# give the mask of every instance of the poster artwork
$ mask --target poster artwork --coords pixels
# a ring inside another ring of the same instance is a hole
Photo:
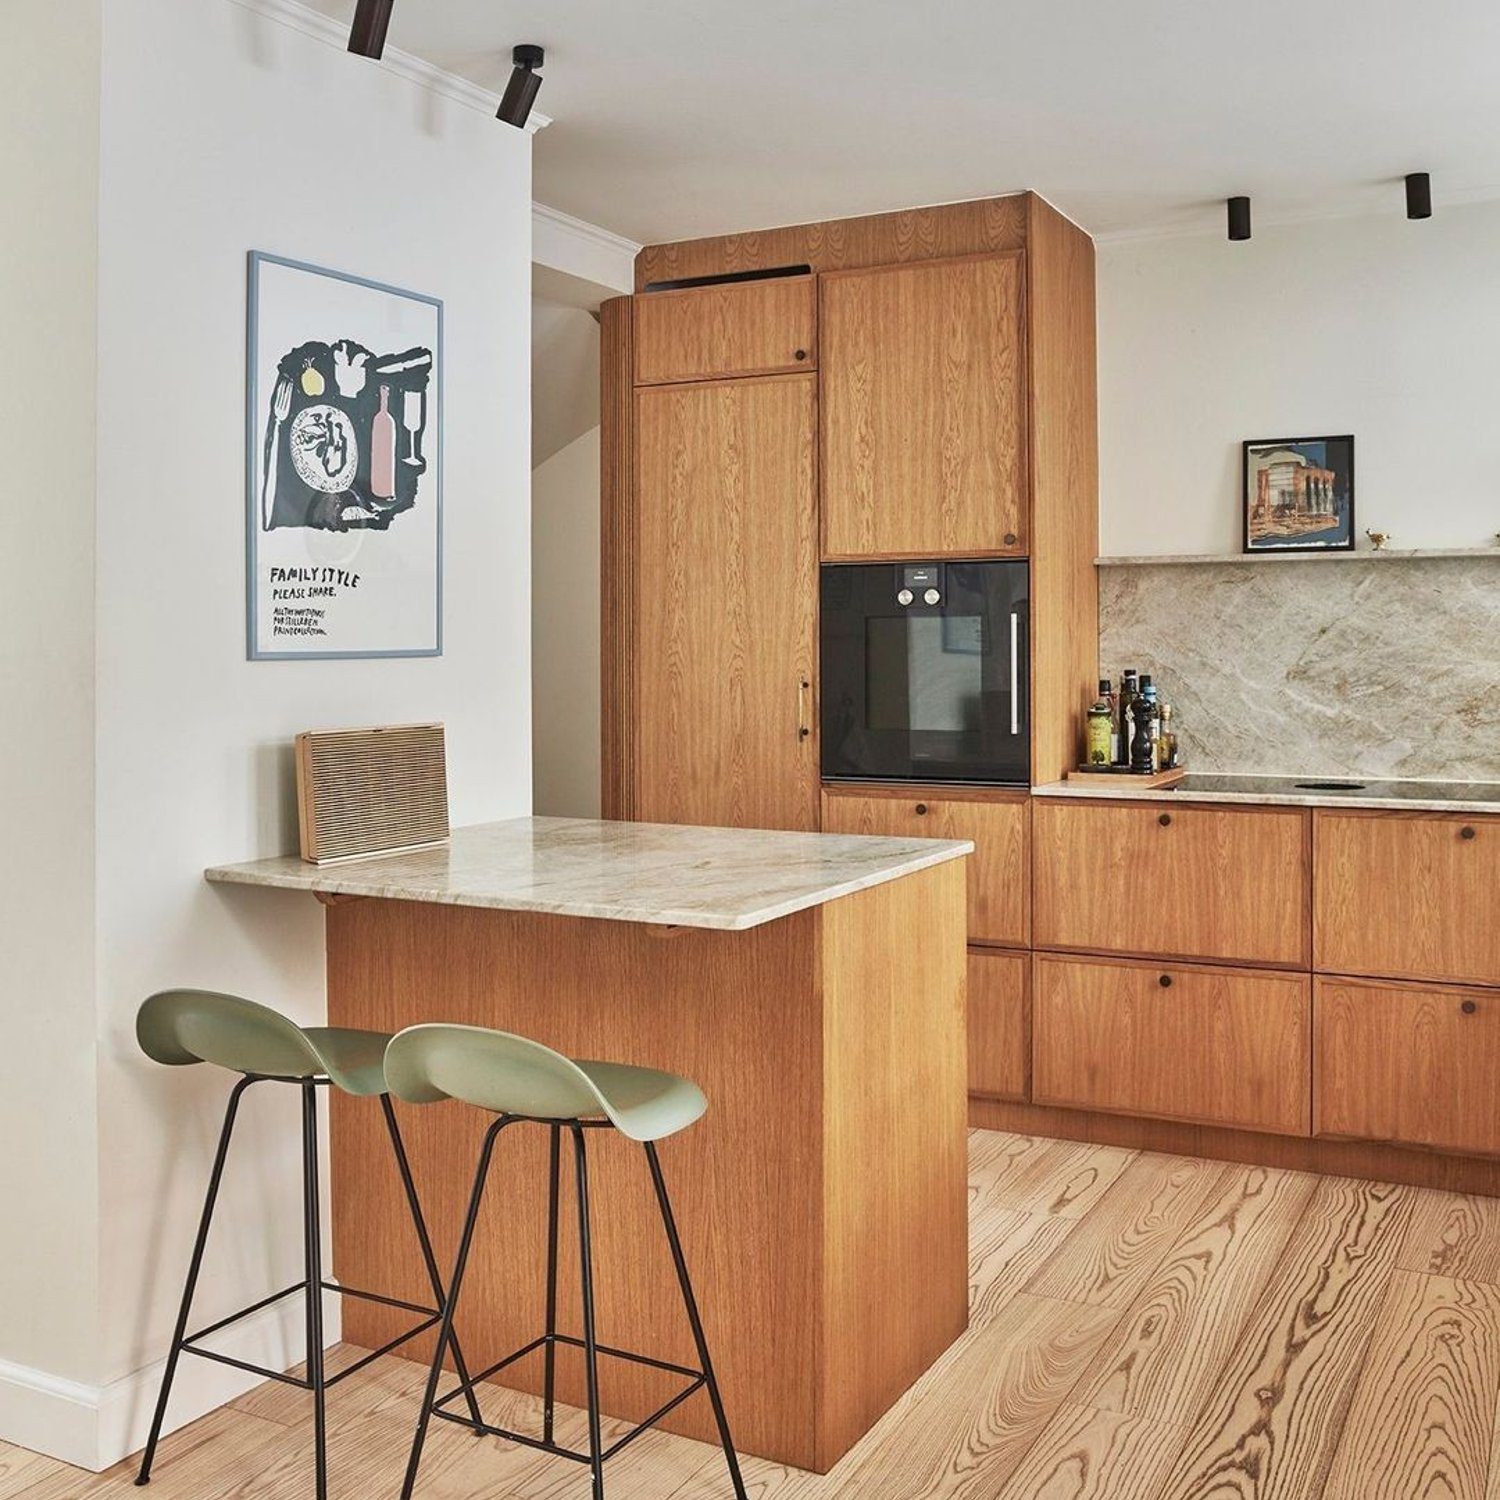
[[[433,300],[336,273],[256,254],[251,260],[250,557],[250,654],[253,658],[438,654],[440,650],[440,445],[438,439],[441,306]]]

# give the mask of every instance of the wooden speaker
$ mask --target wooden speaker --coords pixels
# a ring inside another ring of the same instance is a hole
[[[301,733],[295,738],[301,855],[304,860],[321,865],[367,855],[418,849],[440,844],[449,837],[444,728],[440,723]]]

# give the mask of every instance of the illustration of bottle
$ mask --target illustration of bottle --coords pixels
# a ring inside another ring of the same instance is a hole
[[[377,500],[393,500],[396,493],[396,455],[397,429],[395,421],[389,410],[390,387],[384,384],[380,388],[380,407],[372,422],[370,469],[370,486],[372,496]]]

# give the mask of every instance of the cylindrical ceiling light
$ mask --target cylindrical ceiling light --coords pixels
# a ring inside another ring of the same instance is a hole
[[[513,71],[503,95],[497,114],[498,119],[519,128],[524,128],[543,80],[537,71],[544,65],[544,48],[533,44],[520,44],[513,48]]]
[[[358,0],[347,51],[376,60],[382,58],[394,0]]]
[[[1432,215],[1432,207],[1430,173],[1425,172],[1409,173],[1405,178],[1406,212],[1409,220],[1429,219]]]
[[[1251,239],[1251,201],[1249,197],[1241,195],[1230,197],[1227,201],[1227,227],[1229,241],[1245,241]]]

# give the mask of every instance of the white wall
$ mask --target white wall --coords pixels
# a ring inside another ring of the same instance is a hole
[[[1251,242],[1230,243],[1220,236],[1101,243],[1098,250],[1102,551],[1106,554],[1239,552],[1241,440],[1353,432],[1356,438],[1356,528],[1389,530],[1397,547],[1486,546],[1500,529],[1500,422],[1496,422],[1496,351],[1500,346],[1500,202],[1441,208],[1431,221],[1405,221],[1396,195],[1388,215],[1257,229]]]
[[[0,834],[7,857],[0,861],[0,1174],[4,1249],[0,1256],[0,1365],[43,1366],[66,1380],[88,1377],[93,1351],[97,1171],[93,1085],[93,674],[95,259],[99,115],[99,1],[16,0],[6,8],[0,59],[0,198],[7,206],[7,227],[0,234],[0,318],[7,365],[0,498]]]
[[[529,407],[530,138],[465,103],[344,52],[340,39],[229,0],[108,0],[103,21],[98,222],[97,751],[97,1213],[88,1255],[98,1254],[97,1327],[86,1371],[104,1409],[96,1459],[106,1463],[140,1441],[170,1328],[229,1080],[211,1068],[164,1071],[137,1054],[132,1021],[142,997],[161,986],[198,985],[247,993],[310,1023],[325,1014],[321,908],[309,900],[205,886],[204,865],[295,848],[290,738],[300,728],[432,718],[447,722],[451,808],[456,824],[530,811]],[[445,656],[437,660],[282,663],[245,661],[243,475],[246,252],[254,247],[348,270],[445,299]],[[298,1143],[293,1092],[267,1085],[249,1095],[196,1313],[205,1322],[300,1276]],[[186,1361],[177,1421],[222,1395],[208,1364]],[[95,1312],[86,1287],[40,1285],[34,1297],[77,1297]],[[71,1099],[93,1137],[93,1089]],[[28,1357],[51,1372],[60,1347],[51,1340]],[[55,559],[59,540],[50,525],[37,540]]]
[[[532,553],[533,611],[532,673],[534,743],[534,806],[539,815],[598,817],[601,791],[600,634],[600,431],[597,424],[540,465],[532,474],[533,520]]]

